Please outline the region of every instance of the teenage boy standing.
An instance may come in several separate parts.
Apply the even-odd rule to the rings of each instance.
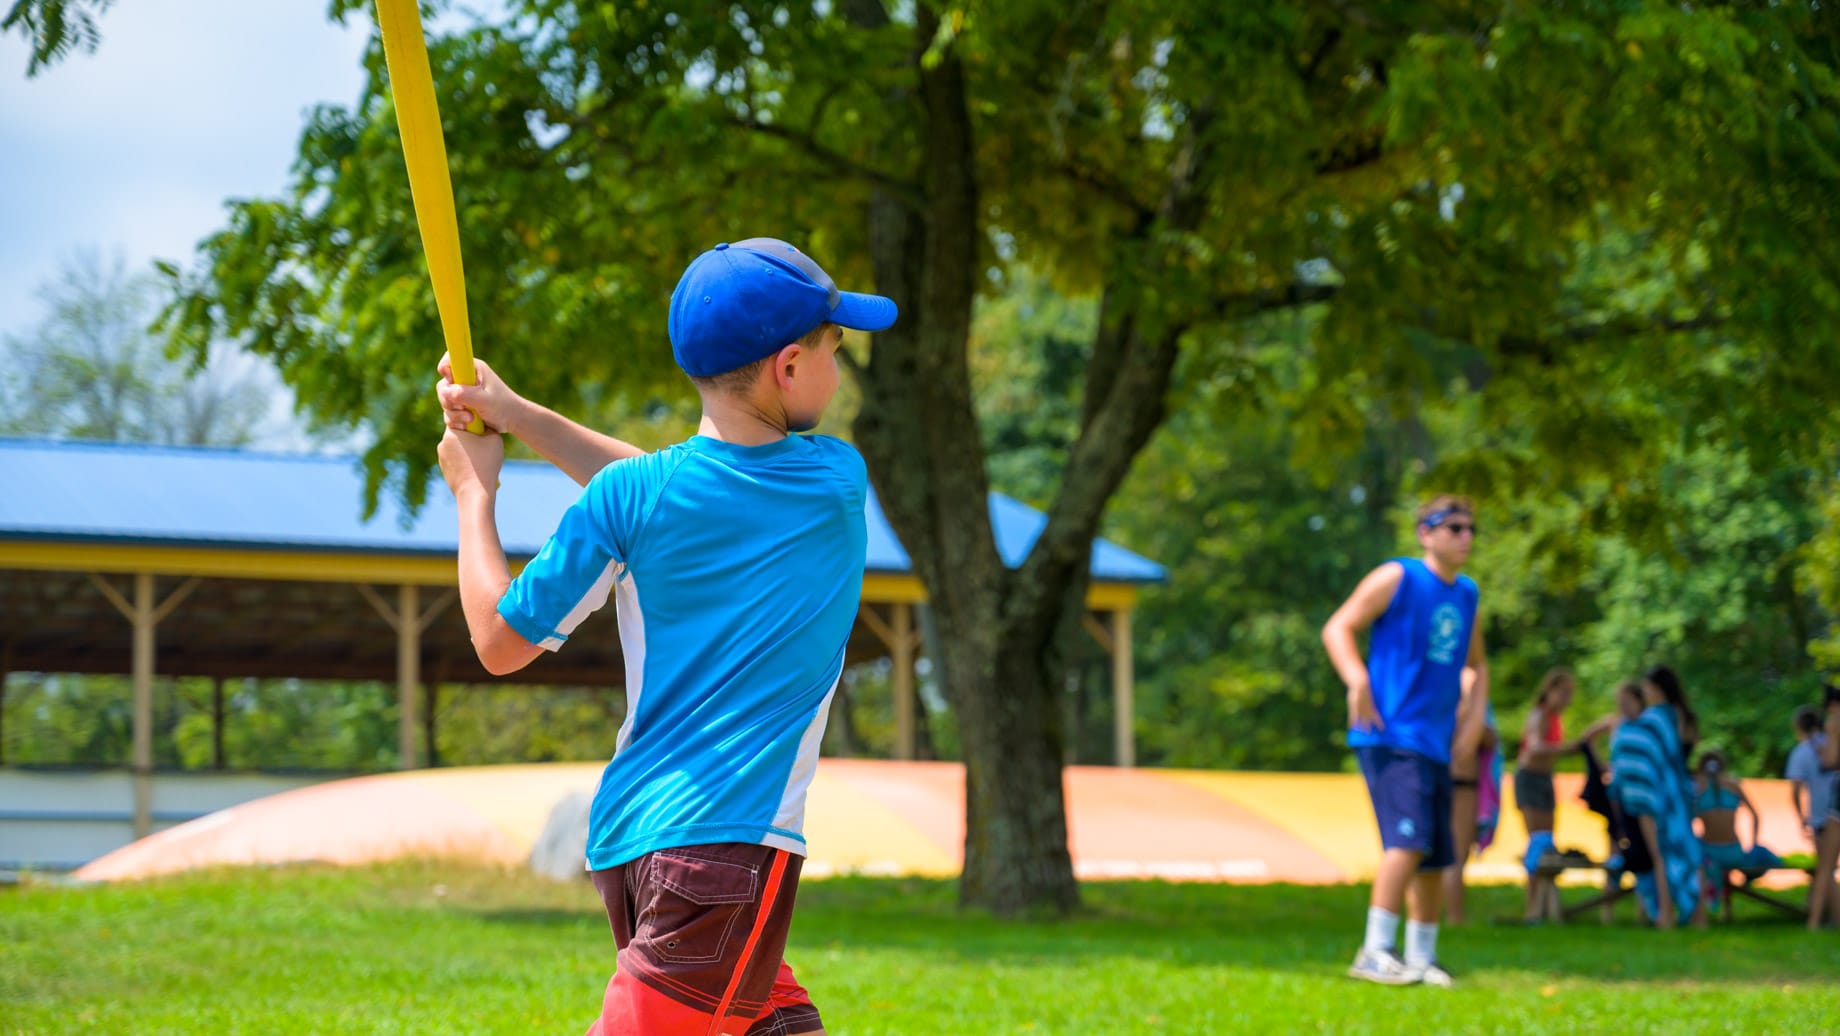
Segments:
[[[1444,870],[1455,863],[1451,827],[1451,758],[1474,758],[1483,733],[1487,699],[1487,664],[1477,615],[1478,587],[1460,571],[1468,559],[1476,530],[1473,505],[1465,498],[1443,495],[1419,508],[1416,526],[1423,557],[1391,559],[1369,573],[1325,625],[1322,642],[1346,687],[1349,715],[1348,743],[1354,748],[1372,799],[1384,850],[1372,890],[1364,942],[1348,974],[1388,985],[1452,985],[1451,975],[1436,960],[1436,939]],[[1409,886],[1413,890],[1403,959],[1395,952],[1395,941]],[[1363,658],[1358,637],[1372,629],[1368,657]]]

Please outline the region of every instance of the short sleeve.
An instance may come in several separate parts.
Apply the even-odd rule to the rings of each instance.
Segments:
[[[1818,771],[1809,765],[1812,760],[1812,753],[1808,751],[1809,745],[1804,740],[1791,752],[1784,775],[1786,779],[1808,783],[1818,777]]]
[[[818,449],[826,464],[840,476],[854,491],[856,500],[860,502],[866,498],[869,483],[866,462],[860,453],[852,444],[831,436],[813,435],[806,438]]]
[[[630,560],[630,547],[642,528],[655,494],[655,454],[610,465],[597,474],[561,518],[555,532],[516,578],[498,604],[498,612],[525,640],[546,650],[557,651],[579,624],[606,603],[615,581],[623,575]]]

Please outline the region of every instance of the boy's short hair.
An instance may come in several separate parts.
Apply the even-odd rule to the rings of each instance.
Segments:
[[[1818,710],[1812,706],[1804,704],[1796,708],[1793,714],[1793,722],[1796,729],[1803,734],[1811,733],[1818,730],[1822,727],[1822,721]]]
[[[1416,525],[1435,528],[1451,517],[1459,514],[1474,518],[1474,506],[1470,498],[1449,494],[1440,494],[1421,504],[1416,513]]]
[[[743,392],[757,380],[761,371],[771,366],[779,353],[775,352],[737,368],[717,374],[705,376],[691,375],[691,380],[701,392],[719,392],[734,393]],[[792,343],[814,348],[821,344],[826,333],[840,325],[827,320],[799,337]]]

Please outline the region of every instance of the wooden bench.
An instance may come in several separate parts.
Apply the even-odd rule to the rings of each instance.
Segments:
[[[1734,898],[1741,896],[1800,920],[1805,920],[1808,912],[1806,900],[1796,903],[1756,888],[1751,882],[1733,882],[1733,871],[1726,871],[1722,876],[1722,917],[1728,923],[1732,918],[1732,906]],[[1815,868],[1778,867],[1764,872],[1789,871],[1803,874],[1808,879],[1809,885],[1803,886],[1804,890],[1811,887],[1815,876]]]
[[[1600,923],[1612,923],[1615,903],[1635,891],[1633,881],[1624,882],[1625,872],[1612,872],[1605,870],[1603,863],[1555,853],[1549,853],[1542,856],[1530,880],[1533,888],[1534,915],[1540,921],[1558,924],[1571,920],[1593,909],[1600,910]],[[1805,919],[1807,914],[1806,901],[1797,903],[1758,888],[1748,882],[1733,882],[1731,870],[1723,874],[1722,913],[1724,921],[1731,921],[1733,899],[1741,896],[1797,919]],[[1557,880],[1562,873],[1581,870],[1603,872],[1604,878],[1601,892],[1575,904],[1565,904],[1558,893]],[[1814,876],[1813,868],[1782,867],[1773,869],[1801,873],[1812,883]]]
[[[1594,909],[1600,910],[1600,921],[1605,924],[1612,923],[1614,903],[1634,891],[1633,885],[1622,882],[1623,872],[1608,872],[1602,863],[1559,853],[1547,853],[1542,856],[1529,880],[1532,886],[1534,917],[1540,921],[1561,924]],[[1558,876],[1571,871],[1595,871],[1604,874],[1602,891],[1586,900],[1572,905],[1565,904],[1559,894],[1557,883]]]

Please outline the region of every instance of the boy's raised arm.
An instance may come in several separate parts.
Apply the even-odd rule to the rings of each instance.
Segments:
[[[521,669],[543,652],[509,625],[496,609],[512,580],[495,519],[496,493],[503,460],[503,438],[494,432],[481,435],[448,428],[437,451],[443,473],[455,497],[458,513],[458,583],[461,602],[474,648],[484,668],[498,676]]]
[[[517,395],[484,361],[476,360],[477,385],[461,385],[453,383],[450,359],[444,355],[438,367],[442,380],[437,389],[449,428],[462,429],[476,414],[490,430],[515,436],[583,487],[607,464],[646,452],[633,445],[595,431]]]

